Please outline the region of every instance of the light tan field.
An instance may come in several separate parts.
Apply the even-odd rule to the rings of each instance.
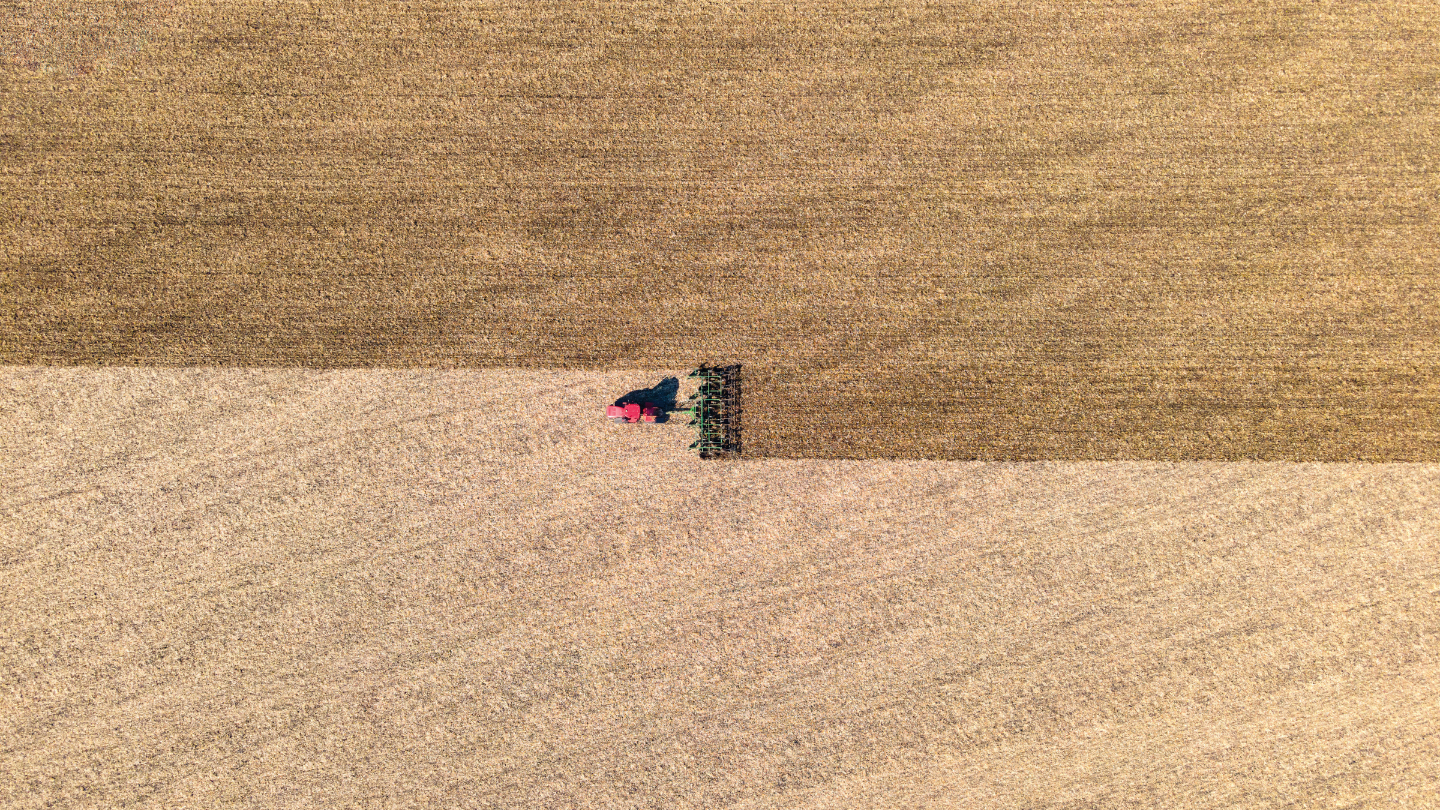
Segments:
[[[1440,780],[1440,465],[1366,465],[751,461],[704,464],[688,456],[684,426],[612,426],[600,406],[665,372],[5,369],[0,376],[0,806],[11,807],[850,808],[1435,807]]]

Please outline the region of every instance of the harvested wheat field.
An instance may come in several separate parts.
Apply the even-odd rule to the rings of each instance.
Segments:
[[[1433,2],[918,2],[332,2],[122,3],[34,0],[0,15],[0,363],[70,365],[621,368],[743,363],[751,374],[747,453],[753,457],[1440,461],[1440,208],[1440,5]]]
[[[1440,465],[697,461],[682,425],[611,425],[599,405],[666,372],[56,369],[0,370],[0,678],[0,803],[7,807],[891,808],[1436,807],[1440,781]]]

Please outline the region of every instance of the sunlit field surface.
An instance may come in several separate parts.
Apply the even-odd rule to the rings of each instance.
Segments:
[[[1440,693],[1440,466],[1411,464],[1001,463],[842,461],[698,461],[684,423],[614,425],[602,413],[612,399],[684,369],[639,372],[203,370],[7,368],[0,377],[0,804],[8,808],[73,807],[837,808],[1434,807],[1440,780],[1436,695]]]

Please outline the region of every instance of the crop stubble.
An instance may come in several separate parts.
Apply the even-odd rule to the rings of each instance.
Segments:
[[[797,460],[705,463],[688,453],[682,424],[617,426],[597,417],[595,403],[642,382],[631,372],[484,370],[135,369],[0,368],[0,481],[0,567],[0,803],[8,808],[149,806],[586,808],[1129,807],[1436,807],[1440,753],[1435,696],[1440,688],[1440,466],[1407,464],[987,463]]]
[[[0,356],[3,363],[617,368],[737,361],[747,368],[746,455],[835,457],[1434,460],[1440,452],[1437,184],[1440,7],[1425,2],[970,4],[475,3],[92,6],[35,2],[3,21]]]

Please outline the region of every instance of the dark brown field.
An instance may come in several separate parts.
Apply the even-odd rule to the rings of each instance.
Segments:
[[[753,456],[1108,459],[1440,460],[1440,219],[1440,6],[1432,2],[922,3],[460,3],[9,3],[0,20],[0,363],[83,364],[625,368],[739,361],[750,371],[746,451]]]

